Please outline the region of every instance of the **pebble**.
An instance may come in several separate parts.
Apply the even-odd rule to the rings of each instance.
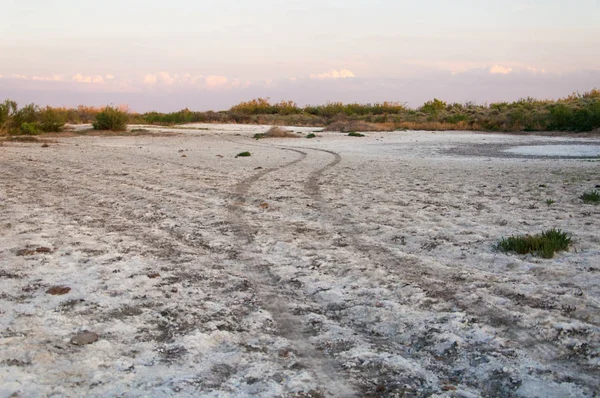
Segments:
[[[55,286],[50,288],[45,292],[52,295],[64,295],[70,292],[71,288],[66,286]]]
[[[84,345],[91,344],[97,341],[99,338],[98,334],[91,332],[87,331],[89,332],[85,332],[79,333],[71,338],[70,342],[75,345]]]

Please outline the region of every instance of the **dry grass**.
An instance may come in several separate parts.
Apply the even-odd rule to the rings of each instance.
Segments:
[[[166,131],[157,132],[144,129],[134,129],[130,131],[119,131],[101,130],[87,129],[85,130],[68,130],[60,133],[46,134],[44,136],[56,137],[60,137],[93,136],[104,136],[113,137],[122,136],[126,137],[139,136],[152,136],[161,137],[178,136],[183,135],[183,133]]]
[[[256,134],[254,138],[258,138],[256,139],[263,138],[299,138],[299,135],[296,134],[283,128],[276,126],[272,126],[267,132],[260,134]]]
[[[370,123],[362,121],[339,121],[329,124],[323,131],[349,132],[353,132],[360,131],[365,132],[369,131],[378,132],[393,131],[397,129],[394,123]]]
[[[397,129],[406,130],[421,130],[444,131],[448,131],[452,130],[457,131],[461,131],[482,130],[482,127],[476,124],[472,124],[461,121],[456,123],[450,123],[431,121],[433,122],[403,122],[396,124]]]
[[[0,138],[0,145],[1,145],[5,142],[31,143],[56,143],[57,141],[49,139],[32,136],[25,135],[23,136],[7,136]]]

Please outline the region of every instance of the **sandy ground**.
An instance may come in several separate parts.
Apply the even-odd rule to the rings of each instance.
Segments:
[[[599,145],[600,141],[547,137],[457,133],[369,133],[363,139],[323,132],[318,139],[250,139],[265,126],[209,126],[207,130],[169,130],[182,135],[166,136],[60,138],[46,149],[39,144],[7,143],[0,147],[0,397],[52,396],[363,397],[435,396],[440,397],[597,397],[600,387],[600,206],[583,204],[578,195],[600,184],[599,159],[566,159],[506,152],[517,145]],[[574,247],[550,260],[494,252],[493,245],[502,236],[538,232],[555,226],[573,234]],[[99,340],[88,345],[72,345],[71,338],[84,330],[97,333]],[[251,158],[234,157],[241,151],[251,151]]]

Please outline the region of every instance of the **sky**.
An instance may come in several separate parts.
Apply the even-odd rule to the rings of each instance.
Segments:
[[[600,0],[511,0],[497,1],[475,0],[284,0],[114,0],[92,1],[70,0],[2,0],[0,19],[0,100],[11,98],[21,103],[58,106],[126,104],[134,111],[173,111],[186,107],[196,110],[224,110],[239,102],[258,97],[269,97],[272,101],[293,100],[302,105],[334,101],[370,103],[396,100],[415,107],[435,97],[451,102],[491,103],[528,97],[555,98],[600,87]]]

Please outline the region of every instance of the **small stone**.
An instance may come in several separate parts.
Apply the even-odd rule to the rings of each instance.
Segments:
[[[444,385],[443,387],[442,385],[442,390],[445,391],[454,391],[458,389],[454,386],[450,385]]]
[[[267,209],[269,208],[269,204],[265,202],[264,202],[260,204],[260,207],[263,209]]]
[[[184,157],[182,158],[188,157],[186,156],[188,155],[184,154],[180,157]]]
[[[37,247],[35,251],[39,253],[51,253],[52,251],[52,249],[47,247]]]
[[[175,287],[174,286],[171,290],[172,293],[177,293],[178,291],[179,290]]]
[[[66,286],[55,286],[50,288],[45,292],[52,295],[64,295],[70,292],[71,288]]]
[[[146,276],[148,276],[148,278],[153,279],[160,277],[160,274],[155,272],[154,273],[150,273]]]
[[[27,256],[35,254],[35,252],[34,250],[26,249],[21,249],[17,251],[16,255],[19,256]]]
[[[44,148],[46,148],[50,146],[46,143],[45,143],[41,146]]]
[[[85,331],[87,332],[83,332],[79,333],[71,338],[70,342],[75,345],[84,345],[91,344],[97,341],[99,338],[98,334],[97,334],[93,332]]]

